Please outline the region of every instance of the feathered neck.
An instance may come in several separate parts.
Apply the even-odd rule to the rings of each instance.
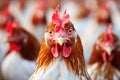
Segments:
[[[72,51],[71,55],[67,58],[61,57],[60,55],[61,59],[61,61],[62,59],[64,63],[65,61],[65,64],[69,70],[75,74],[76,75],[80,77],[81,76],[85,76],[87,80],[90,80],[90,78],[87,73],[86,70],[85,61],[84,60],[83,53],[83,49],[81,43],[81,41],[78,35],[77,37],[77,41],[73,47],[72,46]],[[37,66],[36,71],[40,70],[38,69],[42,67],[43,68],[46,70],[50,64],[50,63],[54,63],[58,58],[53,57],[52,53],[51,52],[51,48],[46,44],[45,39],[44,39],[42,43],[40,51],[38,57]]]
[[[110,62],[106,62],[102,65],[98,64],[98,65],[95,70],[94,72],[93,70],[94,77],[91,78],[94,80],[115,80],[113,79],[119,80],[120,78],[120,76],[117,74],[119,74],[119,70],[117,69],[113,66],[112,65]],[[91,72],[91,74],[92,74],[92,73]],[[115,79],[115,77],[116,77],[116,78]]]

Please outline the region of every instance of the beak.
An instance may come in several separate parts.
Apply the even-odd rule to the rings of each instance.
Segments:
[[[6,43],[14,41],[13,40],[13,39],[9,37],[10,38],[5,38],[3,41],[3,43]]]
[[[112,48],[111,47],[107,47],[106,50],[109,56],[110,54],[111,56]]]
[[[8,43],[8,39],[6,37],[3,41],[3,43]]]
[[[66,42],[67,39],[64,37],[58,37],[56,40],[56,42],[60,44],[61,47],[63,43]]]

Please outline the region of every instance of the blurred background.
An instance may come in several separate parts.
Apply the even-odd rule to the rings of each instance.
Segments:
[[[60,5],[60,10],[61,14],[63,13],[65,9],[67,9],[67,13],[70,14],[70,19],[74,26],[77,32],[81,38],[84,51],[84,54],[86,62],[88,62],[93,46],[98,37],[101,33],[105,32],[105,30],[109,24],[112,24],[112,30],[114,34],[116,34],[120,39],[120,0],[0,0],[0,65],[4,59],[4,57],[9,47],[7,43],[4,43],[4,39],[6,38],[6,30],[5,32],[6,26],[8,21],[12,19],[16,20],[20,26],[33,35],[34,35],[37,40],[38,40],[40,44],[42,40],[42,38],[44,35],[47,24],[49,24],[50,21],[51,23],[51,17],[55,9],[58,4]]]

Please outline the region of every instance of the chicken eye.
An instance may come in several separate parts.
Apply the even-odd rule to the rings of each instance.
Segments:
[[[73,34],[74,30],[73,32],[73,29],[69,29],[67,32],[69,36],[70,35]]]
[[[51,29],[49,32],[48,30],[49,35],[52,35],[54,33]]]

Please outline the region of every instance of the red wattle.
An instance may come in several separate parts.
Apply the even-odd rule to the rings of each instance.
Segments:
[[[106,61],[104,62],[108,61],[112,61],[114,57],[114,55],[112,54],[108,56],[107,57],[107,53],[105,52],[103,53],[102,54],[103,61]]]
[[[106,52],[105,52],[103,53],[102,54],[103,61],[107,62],[105,61],[107,61],[106,55],[107,57]]]
[[[9,44],[11,52],[13,50],[20,51],[21,49],[21,47],[13,43],[11,43]]]
[[[51,51],[54,57],[58,57],[59,56],[58,49],[58,44],[54,44],[56,45],[52,47]]]
[[[66,44],[63,45],[62,55],[65,57],[69,57],[71,53],[72,49],[70,48],[72,47],[66,46]]]

